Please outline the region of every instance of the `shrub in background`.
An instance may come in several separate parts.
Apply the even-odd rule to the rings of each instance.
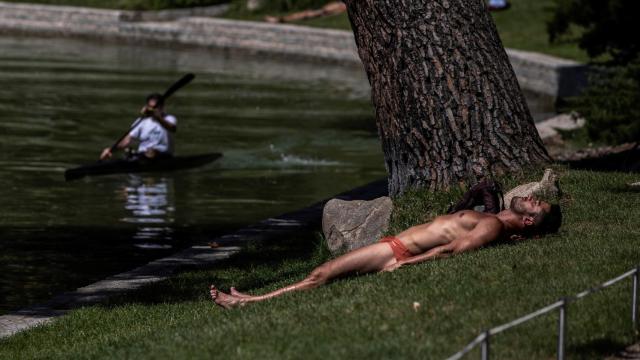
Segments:
[[[588,88],[579,96],[569,100],[568,106],[584,117],[587,121],[584,130],[591,140],[600,143],[615,144],[640,141],[640,60],[636,60],[624,66],[607,66],[595,67],[591,73]]]
[[[636,58],[640,48],[640,38],[637,34],[637,17],[640,13],[640,1],[636,0],[556,0],[556,8],[552,19],[547,25],[550,41],[555,41],[562,35],[570,32],[571,25],[577,25],[585,29],[578,41],[579,47],[585,50],[593,58],[605,54],[610,54],[616,63],[625,64]]]
[[[581,35],[577,39],[579,47],[585,50],[592,59],[604,55],[608,62],[593,66],[587,89],[579,96],[569,100],[568,108],[576,111],[587,120],[585,129],[580,132],[591,141],[598,143],[615,144],[640,140],[640,63],[639,59],[640,47],[640,38],[637,34],[637,17],[640,12],[640,0],[556,0],[556,8],[552,19],[547,25],[550,41],[557,41],[560,37],[571,33],[571,28],[577,26],[582,27]]]

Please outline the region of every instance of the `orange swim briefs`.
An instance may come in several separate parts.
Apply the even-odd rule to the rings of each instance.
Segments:
[[[388,243],[392,250],[397,261],[400,261],[414,256],[397,237],[390,236],[381,239],[380,242],[383,243]]]

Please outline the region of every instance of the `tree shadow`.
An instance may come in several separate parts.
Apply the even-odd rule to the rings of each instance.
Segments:
[[[592,358],[603,358],[606,356],[610,356],[619,352],[625,348],[628,345],[608,338],[598,338],[587,342],[575,345],[569,346],[566,352],[573,358],[581,358],[585,359]]]
[[[621,186],[617,186],[610,188],[606,189],[609,191],[615,193],[623,194],[628,193],[640,193],[640,186],[636,187],[634,187],[627,185],[623,185],[625,186],[619,185]]]
[[[634,144],[627,144],[625,148],[621,150],[611,150],[602,154],[598,155],[587,156],[583,158],[572,160],[564,160],[559,162],[568,166],[572,169],[597,171],[608,172],[640,172],[640,143]]]

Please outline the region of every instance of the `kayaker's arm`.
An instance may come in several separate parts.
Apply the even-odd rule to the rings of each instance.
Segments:
[[[123,149],[128,146],[131,142],[131,136],[127,135],[117,144],[116,148],[119,149]],[[112,155],[111,147],[106,147],[102,152],[100,156],[100,160],[104,160],[110,158]]]
[[[154,119],[156,121],[164,128],[168,131],[174,133],[178,130],[177,129],[176,125],[169,122],[165,119],[165,115],[164,114],[161,110],[156,108],[157,109],[155,109],[151,111],[151,115]]]

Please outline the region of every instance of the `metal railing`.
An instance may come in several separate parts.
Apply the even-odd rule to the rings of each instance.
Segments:
[[[564,360],[565,356],[565,331],[567,318],[566,317],[566,308],[568,304],[575,301],[606,288],[628,277],[632,276],[632,304],[631,308],[632,328],[635,334],[637,330],[638,320],[637,308],[638,292],[638,279],[640,272],[640,266],[639,266],[619,276],[609,280],[597,286],[579,293],[574,296],[563,298],[547,306],[509,322],[495,327],[485,331],[480,334],[461,350],[448,358],[447,360],[456,360],[460,359],[478,345],[481,344],[481,360],[488,360],[490,356],[490,341],[491,337],[518,325],[537,317],[557,309],[559,310],[558,325],[557,360]]]

